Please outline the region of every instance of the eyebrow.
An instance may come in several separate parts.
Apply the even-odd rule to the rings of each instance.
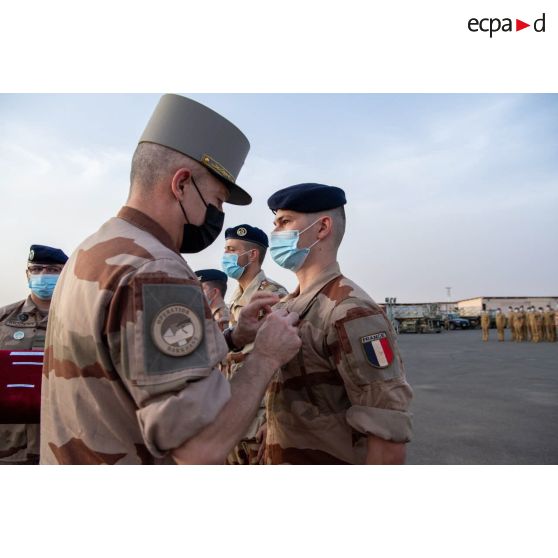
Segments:
[[[285,213],[280,216],[275,218],[273,222],[274,225],[276,226],[281,220],[286,219],[292,219],[292,215],[288,213]]]

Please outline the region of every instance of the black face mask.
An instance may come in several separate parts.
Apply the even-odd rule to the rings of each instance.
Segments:
[[[224,213],[218,210],[214,205],[206,203],[197,186],[193,178],[192,181],[206,208],[206,213],[204,223],[200,225],[194,225],[189,223],[182,203],[178,200],[187,223],[183,227],[183,237],[180,249],[180,253],[198,253],[213,243],[220,233],[222,229],[224,221]]]

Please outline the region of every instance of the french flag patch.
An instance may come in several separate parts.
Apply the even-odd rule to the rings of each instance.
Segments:
[[[368,361],[373,366],[379,368],[387,368],[393,361],[394,356],[386,332],[381,332],[379,333],[365,336],[360,339],[363,348]]]

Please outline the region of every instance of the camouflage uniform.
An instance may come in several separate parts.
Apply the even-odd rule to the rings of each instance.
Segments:
[[[262,269],[243,292],[239,285],[234,294],[230,305],[231,313],[231,325],[237,325],[241,309],[248,304],[255,293],[259,291],[264,291],[276,294],[281,298],[288,294],[286,289],[279,284],[267,278]],[[232,451],[227,459],[227,464],[257,464],[257,456],[260,444],[256,439],[256,435],[261,426],[266,422],[265,413],[265,397],[261,403],[256,416],[245,436]],[[225,369],[225,374],[230,380],[241,367],[242,363],[253,348],[253,344],[249,344],[239,352],[229,352]]]
[[[523,333],[522,331],[523,340],[530,340],[529,337],[529,330],[527,320],[527,314],[525,311],[519,310],[521,311],[519,312],[523,314]]]
[[[47,326],[48,314],[41,312],[30,297],[25,300],[0,308],[0,349],[7,350],[43,350]],[[0,426],[0,464],[37,464],[39,460],[39,424],[6,424]]]
[[[513,322],[514,330],[514,336],[516,342],[522,342],[524,339],[524,329],[526,318],[524,312],[520,311],[514,314]]]
[[[526,320],[528,328],[528,340],[536,342],[536,333],[535,314],[533,310],[528,310],[526,313]]]
[[[545,340],[551,342],[555,342],[556,340],[555,312],[552,310],[545,310],[544,315],[544,320]]]
[[[537,343],[544,340],[544,313],[537,310],[534,313],[534,332],[533,341]]]
[[[487,311],[482,311],[481,314],[482,339],[484,341],[488,341],[489,335],[490,317]]]
[[[509,328],[512,342],[513,341],[515,341],[515,336],[514,319],[515,315],[513,311],[509,311],[507,315],[507,327]]]
[[[338,263],[327,268],[302,295],[298,289],[276,306],[301,314],[300,331],[303,346],[297,356],[278,371],[268,392],[267,406],[268,426],[265,456],[266,464],[365,464],[368,433],[393,442],[408,442],[411,435],[411,420],[408,408],[413,393],[406,379],[394,332],[382,309],[360,288],[341,274]]]
[[[171,462],[170,452],[212,422],[230,397],[230,386],[216,366],[227,354],[226,343],[213,318],[199,282],[162,227],[146,215],[130,207],[125,207],[79,246],[65,266],[52,301],[46,343],[41,416],[41,463],[121,464]]]
[[[495,316],[496,325],[497,329],[498,339],[499,342],[503,342],[505,339],[504,334],[506,318],[502,312],[497,312]]]
[[[223,300],[216,309],[212,310],[213,319],[216,321],[221,331],[224,331],[229,325],[231,315],[229,309]]]

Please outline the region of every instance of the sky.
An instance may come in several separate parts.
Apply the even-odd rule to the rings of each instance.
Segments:
[[[380,303],[387,297],[396,297],[398,302],[446,301],[448,285],[453,300],[479,296],[558,296],[556,245],[558,225],[558,94],[196,94],[182,93],[213,108],[238,126],[249,139],[252,147],[237,182],[253,196],[253,203],[246,207],[226,205],[225,228],[245,222],[271,232],[273,217],[265,201],[277,189],[303,182],[318,182],[343,187],[347,196],[347,230],[339,255],[341,270]],[[2,260],[0,271],[0,306],[22,299],[29,293],[24,272],[30,244],[45,244],[62,248],[68,255],[124,204],[128,193],[130,160],[140,135],[159,98],[160,94],[1,94],[0,99],[0,173]],[[201,254],[185,256],[193,270],[220,266],[224,235]],[[294,274],[277,266],[268,255],[263,266],[267,274],[291,290],[297,285]],[[236,283],[230,279],[229,296]]]

